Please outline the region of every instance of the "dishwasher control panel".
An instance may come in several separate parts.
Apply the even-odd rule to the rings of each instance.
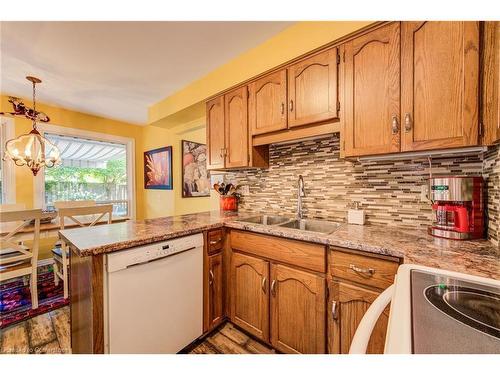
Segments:
[[[155,243],[150,245],[137,247],[119,252],[113,253],[107,255],[107,269],[108,273],[117,271],[163,258],[199,247],[203,247],[203,235],[200,233],[198,234],[182,237],[167,241]]]

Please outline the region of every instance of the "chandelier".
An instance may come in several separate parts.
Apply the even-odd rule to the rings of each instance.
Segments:
[[[5,147],[5,152],[3,160],[10,160],[14,162],[16,166],[26,166],[30,168],[35,177],[39,170],[43,167],[51,168],[61,162],[60,153],[59,149],[50,141],[40,134],[36,126],[37,120],[43,122],[48,122],[49,118],[42,112],[36,112],[36,84],[42,81],[35,77],[29,76],[25,78],[32,83],[33,89],[33,109],[28,108],[17,98],[10,98],[9,101],[13,104],[14,112],[8,113],[14,116],[22,116],[32,121],[32,125],[33,129],[28,133],[7,141]]]

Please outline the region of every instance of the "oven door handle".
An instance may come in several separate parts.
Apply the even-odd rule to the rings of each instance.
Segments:
[[[370,306],[364,315],[355,333],[349,350],[349,354],[365,354],[373,330],[380,316],[392,300],[394,291],[394,283],[381,293]]]

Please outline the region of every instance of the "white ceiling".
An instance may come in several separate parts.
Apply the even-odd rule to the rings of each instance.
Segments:
[[[0,22],[0,79],[0,91],[5,94],[31,97],[31,86],[24,76],[33,75],[42,79],[43,83],[37,87],[37,97],[41,101],[80,111],[143,125],[147,120],[147,107],[168,96],[245,51],[261,43],[289,26],[293,22]]]

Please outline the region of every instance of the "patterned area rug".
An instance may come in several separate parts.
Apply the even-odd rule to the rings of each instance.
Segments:
[[[58,286],[55,287],[52,266],[44,266],[38,268],[38,289],[39,307],[36,309],[31,309],[31,299],[29,283],[25,286],[23,282],[23,278],[18,278],[6,281],[0,284],[0,328],[4,328],[30,318],[59,308],[65,305],[69,304],[69,299],[63,299],[63,284],[61,280]]]

